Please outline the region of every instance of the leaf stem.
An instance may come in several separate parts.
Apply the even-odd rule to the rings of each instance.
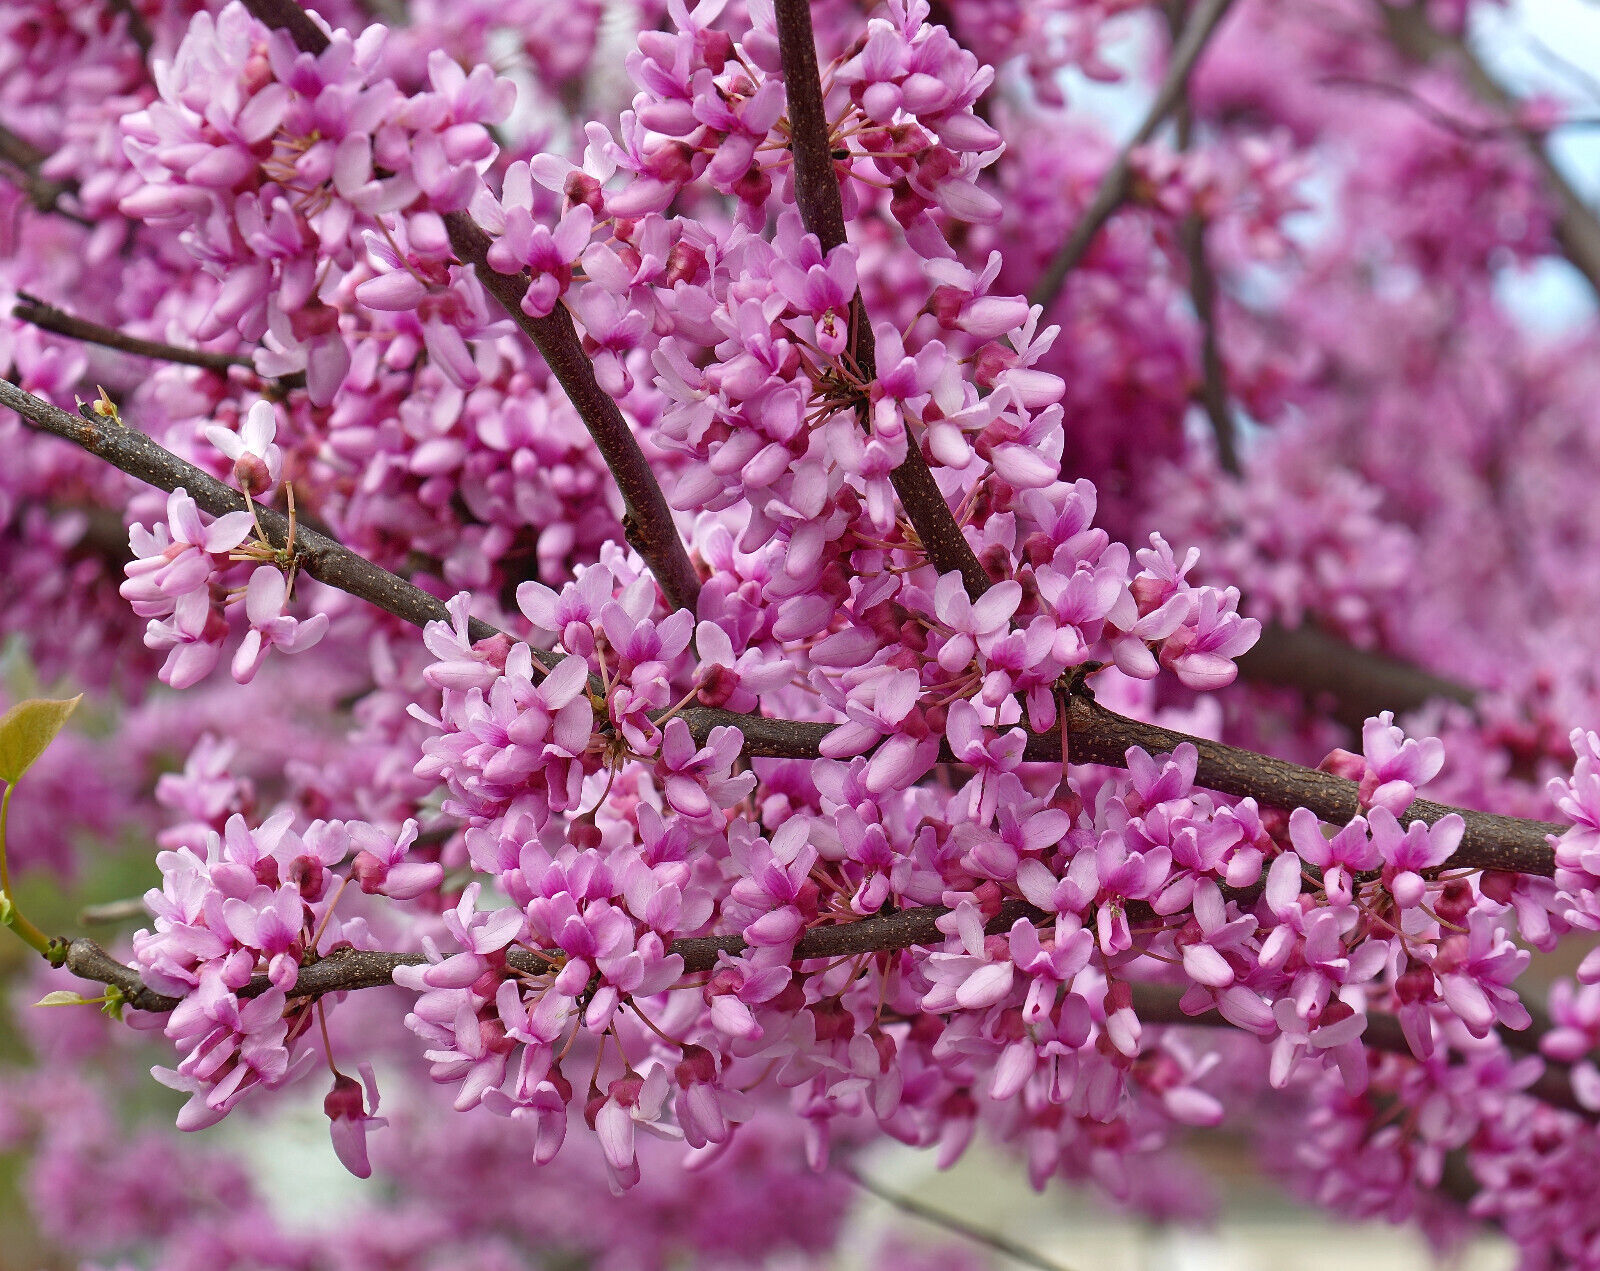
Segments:
[[[23,916],[17,906],[12,893],[8,858],[6,850],[6,833],[11,796],[15,788],[15,783],[7,783],[4,794],[0,796],[0,899],[3,903],[3,922],[42,956],[49,956],[50,941],[39,928]]]

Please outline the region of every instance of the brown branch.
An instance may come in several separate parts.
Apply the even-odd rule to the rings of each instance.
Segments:
[[[1201,380],[1198,397],[1212,427],[1220,466],[1231,475],[1237,476],[1241,473],[1235,420],[1228,399],[1225,368],[1221,357],[1216,315],[1216,279],[1206,250],[1206,219],[1197,211],[1191,211],[1179,226],[1179,240],[1188,273],[1190,295],[1200,334]],[[1185,82],[1175,109],[1178,150],[1188,152],[1193,139],[1194,117]],[[1171,0],[1164,11],[1170,35],[1175,42],[1181,39],[1181,20],[1186,6],[1182,0]]]
[[[1422,4],[1402,4],[1376,0],[1389,40],[1405,58],[1422,65],[1443,57],[1456,65],[1469,89],[1485,103],[1514,117],[1520,102],[1490,74],[1465,41],[1432,25]],[[1556,203],[1556,238],[1563,253],[1600,296],[1600,218],[1555,165],[1538,134],[1526,128],[1515,128]]]
[[[809,930],[796,945],[795,962],[886,952],[942,942],[946,938],[936,921],[949,911],[937,905]],[[304,998],[390,985],[395,968],[426,964],[424,954],[345,949],[337,951],[301,969],[289,998]],[[146,987],[134,969],[119,963],[93,940],[78,938],[65,944],[64,966],[75,975],[121,989],[135,1008],[159,1013],[174,1009],[180,1000]],[[685,975],[714,970],[722,953],[737,956],[748,947],[739,935],[679,939],[668,950],[683,958]],[[531,950],[517,946],[506,953],[511,968],[535,975],[548,970],[548,962]],[[1033,910],[1019,899],[1002,903],[999,915],[988,924],[996,932],[1008,930],[1017,918]],[[270,985],[265,975],[257,975],[239,993],[246,997],[257,996]]]
[[[328,36],[311,18],[304,8],[295,0],[244,0],[246,9],[267,26],[285,31],[301,51],[317,56],[326,50],[331,42]]]
[[[836,1165],[837,1170],[863,1190],[899,1210],[1039,1271],[1069,1271],[1064,1265],[1050,1260],[1038,1252],[997,1233],[978,1227],[955,1215],[951,1214],[909,1195],[889,1189],[863,1173],[852,1163]]]
[[[947,938],[936,923],[949,910],[935,906],[877,916],[808,931],[796,945],[793,963],[896,951],[941,943]],[[302,968],[288,999],[314,999],[330,994],[392,985],[396,968],[427,964],[424,954],[342,949]],[[175,1009],[181,999],[148,988],[133,968],[120,963],[92,939],[54,942],[66,970],[83,979],[116,987],[133,1008],[159,1014]],[[1180,1007],[1183,988],[1167,984],[1135,983],[1134,1010],[1145,1023],[1175,1026],[1234,1027],[1215,1009],[1187,1015]],[[686,976],[713,970],[723,952],[736,957],[748,947],[741,937],[684,938],[671,943],[669,953],[682,957]],[[1572,1088],[1569,1065],[1546,1059],[1545,1072],[1528,1092],[1545,1103],[1592,1118],[1594,1114],[1579,1103]],[[1368,1048],[1407,1057],[1412,1054],[1398,1017],[1378,1012],[1370,1015],[1361,1040]],[[1042,922],[1052,917],[1019,900],[1008,900],[985,926],[990,934],[1004,933],[1023,917]],[[1535,1028],[1519,1032],[1497,1027],[1498,1040],[1514,1053],[1536,1055],[1548,1023],[1536,1023]],[[518,945],[507,951],[507,965],[518,971],[537,976],[549,970],[549,961],[535,951]],[[258,974],[238,992],[243,997],[257,996],[270,986],[266,975]]]
[[[1256,645],[1237,659],[1240,675],[1256,682],[1295,688],[1314,698],[1325,693],[1333,698],[1332,717],[1357,730],[1364,720],[1386,709],[1400,712],[1416,709],[1434,699],[1475,706],[1477,693],[1473,688],[1433,674],[1414,665],[1377,652],[1359,649],[1312,626],[1287,628],[1272,623],[1264,628]]]
[[[1305,806],[1329,824],[1344,824],[1361,811],[1355,783],[1325,772],[1124,717],[1099,705],[1087,694],[1074,694],[1068,701],[1067,719],[1071,760],[1125,768],[1127,752],[1136,747],[1150,754],[1170,753],[1185,742],[1195,747],[1198,756],[1196,784],[1203,788],[1287,810]],[[1467,826],[1451,867],[1503,870],[1547,876],[1554,872],[1554,852],[1546,836],[1563,832],[1566,825],[1517,819],[1418,799],[1405,815],[1431,824],[1452,813],[1460,815]],[[740,727],[745,739],[743,754],[750,757],[815,758],[821,742],[835,725],[768,719],[706,708],[690,708],[680,713],[701,744],[715,726]],[[1029,733],[1024,753],[1025,761],[1059,764],[1062,758],[1060,733]]]
[[[618,405],[598,384],[592,362],[583,349],[571,317],[563,303],[546,317],[530,317],[520,306],[531,280],[526,270],[514,275],[499,274],[486,261],[491,240],[466,212],[456,211],[443,216],[452,246],[460,262],[474,266],[479,281],[532,342],[567,395],[589,431],[619,487],[626,505],[624,528],[628,541],[644,558],[672,608],[695,611],[701,579],[688,556],[664,494]],[[302,51],[320,55],[330,42],[295,0],[245,0],[247,10],[264,23],[287,32]]]
[[[1307,807],[1327,822],[1343,824],[1360,811],[1355,784],[1330,774],[1130,719],[1099,706],[1084,692],[1068,699],[1067,718],[1072,760],[1123,767],[1129,750],[1138,747],[1152,754],[1170,752],[1183,743],[1195,745],[1199,757],[1197,785],[1278,808]],[[243,495],[169,452],[135,429],[67,413],[0,380],[0,401],[43,430],[69,440],[140,480],[168,491],[183,485],[202,509],[216,516],[246,508]],[[444,602],[318,532],[301,525],[296,534],[297,562],[306,573],[418,626],[449,619]],[[1452,865],[1546,875],[1554,871],[1554,853],[1545,836],[1562,832],[1565,826],[1510,818],[1418,800],[1408,814],[1431,823],[1458,811],[1467,829]],[[833,724],[770,719],[693,706],[679,713],[701,744],[715,727],[737,726],[744,735],[743,753],[750,757],[815,758]],[[1024,757],[1029,761],[1061,763],[1061,736],[1053,732],[1028,736]],[[258,506],[258,517],[271,544],[281,548],[287,544],[288,520],[282,513]],[[503,633],[475,618],[468,631],[475,641]]]
[[[233,368],[242,368],[256,374],[253,360],[247,355],[181,347],[133,336],[73,315],[29,293],[19,291],[11,313],[13,317],[51,333],[151,359],[204,368],[224,373]],[[297,372],[284,377],[259,377],[285,390],[305,387],[305,372]]]
[[[1204,219],[1198,213],[1190,213],[1180,226],[1180,237],[1189,273],[1190,293],[1200,330],[1201,380],[1199,399],[1212,426],[1220,467],[1236,477],[1241,471],[1234,419],[1228,399],[1225,368],[1221,357],[1215,309],[1216,280],[1208,258],[1205,241],[1206,227]]]
[[[153,47],[153,38],[149,25],[133,0],[109,0],[110,9],[125,16],[127,33],[139,48],[143,59],[147,64]]]
[[[775,13],[785,87],[793,158],[795,196],[805,230],[817,237],[824,252],[844,244],[847,238],[811,22],[809,0],[776,0]],[[977,600],[992,583],[955,520],[914,436],[908,436],[907,455],[890,476],[898,497],[931,563],[941,574],[957,570],[970,597]],[[853,299],[850,318],[850,348],[862,383],[876,379],[875,340],[859,291]],[[858,418],[871,431],[865,397],[858,404]]]
[[[675,525],[673,514],[641,448],[615,401],[598,385],[592,361],[584,351],[568,309],[561,303],[546,317],[532,318],[520,306],[531,280],[526,271],[512,276],[495,271],[486,261],[491,240],[466,212],[451,212],[444,217],[452,245],[461,262],[474,265],[479,280],[535,345],[588,429],[621,492],[626,506],[624,526],[628,541],[646,561],[672,608],[695,610],[701,581]]]
[[[72,442],[144,483],[169,491],[183,486],[201,509],[215,516],[248,509],[244,495],[175,455],[135,429],[66,412],[0,378],[0,404],[16,411],[37,428]],[[297,529],[294,544],[297,567],[312,577],[366,601],[414,625],[451,620],[443,601],[371,562],[332,539],[302,524]],[[270,544],[280,549],[288,546],[288,519],[283,513],[257,504],[256,515]],[[497,634],[495,627],[473,619],[472,639],[485,639]]]
[[[1115,157],[1078,222],[1035,285],[1029,297],[1032,302],[1048,307],[1056,298],[1068,274],[1079,264],[1099,231],[1130,193],[1133,151],[1147,143],[1182,100],[1190,75],[1215,30],[1233,0],[1200,0],[1173,49],[1169,68],[1140,126]]]
[[[24,192],[37,211],[58,214],[92,229],[93,222],[88,218],[61,205],[62,196],[77,196],[76,182],[51,180],[40,175],[39,168],[48,156],[26,139],[0,125],[0,163],[11,170],[11,180]]]
[[[1193,744],[1198,754],[1197,786],[1238,797],[1254,797],[1261,805],[1286,809],[1305,807],[1329,824],[1344,824],[1360,812],[1356,784],[1328,773],[1122,717],[1077,694],[1068,701],[1071,760],[1123,766],[1127,750],[1136,746],[1152,754],[1171,752],[1180,744]],[[1548,876],[1554,872],[1554,852],[1546,836],[1563,833],[1567,826],[1519,819],[1447,806],[1419,798],[1407,811],[1404,819],[1419,819],[1431,824],[1452,813],[1462,816],[1466,831],[1451,864],[1452,868],[1493,869]],[[1060,761],[1059,738],[1035,734],[1029,737],[1025,758]]]

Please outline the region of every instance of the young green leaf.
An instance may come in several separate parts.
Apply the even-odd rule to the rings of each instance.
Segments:
[[[65,700],[31,699],[20,702],[0,717],[0,780],[14,785],[50,744],[73,712],[81,699],[81,695]]]
[[[73,991],[67,990],[58,990],[48,993],[33,1005],[40,1006],[94,1005],[99,1005],[105,1002],[105,997],[87,998]]]

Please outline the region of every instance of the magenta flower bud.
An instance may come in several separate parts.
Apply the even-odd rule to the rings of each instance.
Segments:
[[[1364,757],[1343,749],[1334,749],[1328,753],[1318,765],[1320,770],[1353,782],[1360,783],[1367,772],[1367,764]]]
[[[334,1083],[324,1100],[324,1112],[330,1119],[357,1118],[365,1114],[364,1096],[360,1082],[342,1073],[335,1076]]]
[[[1481,875],[1479,881],[1480,890],[1486,896],[1500,904],[1511,904],[1520,876],[1506,871],[1496,870],[1486,870]]]
[[[386,864],[370,851],[363,849],[357,853],[352,862],[350,872],[351,877],[357,881],[364,893],[375,894],[379,891],[387,877],[388,871]]]
[[[1430,969],[1418,963],[1412,962],[1408,969],[1399,976],[1396,982],[1396,995],[1403,1004],[1411,1005],[1431,1001],[1437,999],[1437,993],[1434,975]]]
[[[286,881],[295,886],[306,900],[313,902],[321,898],[325,890],[328,872],[322,861],[309,855],[300,855],[291,861],[286,871]]]

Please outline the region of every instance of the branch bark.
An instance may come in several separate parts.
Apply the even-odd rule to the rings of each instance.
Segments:
[[[1174,46],[1168,70],[1141,124],[1112,162],[1081,217],[1030,293],[1030,301],[1048,307],[1056,298],[1066,278],[1081,261],[1099,231],[1129,195],[1133,151],[1147,143],[1183,99],[1192,70],[1233,0],[1201,0]]]
[[[809,0],[776,0],[775,13],[790,125],[796,201],[804,228],[828,251],[845,243],[847,238],[811,22]],[[957,523],[913,435],[908,436],[907,457],[890,475],[898,497],[931,562],[940,573],[959,571],[967,594],[976,601],[992,583]],[[851,350],[862,382],[869,383],[876,378],[875,341],[859,290],[852,302],[850,322]],[[857,409],[863,427],[871,431],[865,398]]]
[[[1126,752],[1136,746],[1152,754],[1170,752],[1183,743],[1195,745],[1199,758],[1196,783],[1205,788],[1279,808],[1308,807],[1325,821],[1342,824],[1360,811],[1354,784],[1333,775],[1123,717],[1098,705],[1086,692],[1068,699],[1067,718],[1071,761],[1126,766]],[[130,428],[70,414],[0,379],[0,401],[43,430],[69,440],[140,480],[167,491],[183,485],[201,508],[215,516],[246,508],[244,496]],[[444,602],[316,531],[301,525],[295,539],[299,567],[318,580],[345,591],[415,625],[449,620]],[[1554,853],[1545,836],[1562,832],[1565,826],[1510,818],[1418,800],[1408,815],[1430,822],[1457,811],[1466,822],[1466,832],[1453,865],[1547,875],[1554,870]],[[744,752],[748,757],[818,758],[820,743],[834,724],[777,720],[703,707],[690,707],[679,713],[702,745],[714,727],[735,725],[745,736]],[[1063,756],[1059,732],[1028,736],[1025,760],[1060,764]],[[282,512],[257,506],[262,529],[275,547],[287,546],[288,522]],[[468,632],[474,641],[505,633],[475,618]]]
[[[453,249],[463,263],[474,265],[480,282],[531,340],[583,420],[621,492],[626,506],[624,526],[628,541],[645,559],[672,608],[695,611],[701,581],[679,534],[671,510],[643,452],[615,401],[598,385],[592,361],[584,351],[568,309],[561,303],[545,318],[530,317],[520,306],[530,281],[526,272],[515,275],[498,274],[486,261],[491,240],[466,212],[451,212],[444,217]]]
[[[18,291],[11,316],[48,332],[142,357],[179,364],[195,366],[224,373],[233,368],[242,368],[256,375],[253,359],[245,355],[209,350],[186,348],[136,337],[73,315],[29,293]],[[297,373],[277,378],[260,377],[284,390],[305,387],[305,373]]]
[[[79,213],[61,206],[63,195],[76,195],[77,189],[75,182],[52,180],[39,175],[39,167],[48,156],[26,139],[0,125],[0,162],[11,170],[11,178],[39,212],[58,214],[92,229],[93,222]]]
[[[244,496],[192,464],[187,463],[135,429],[71,414],[29,394],[0,378],[0,402],[40,429],[74,443],[140,481],[167,491],[183,486],[201,509],[216,517],[249,508]],[[300,524],[294,539],[298,567],[313,578],[364,600],[414,625],[450,620],[444,602],[369,561],[325,535]],[[282,512],[257,504],[256,513],[263,531],[274,548],[289,546],[289,520]],[[489,624],[474,620],[470,633],[473,639],[488,639],[499,632]]]
[[[1474,707],[1477,698],[1474,689],[1381,653],[1359,649],[1312,626],[1286,628],[1275,624],[1265,627],[1257,644],[1237,660],[1240,675],[1256,682],[1295,688],[1314,698],[1325,693],[1333,698],[1332,716],[1353,729],[1359,729],[1364,720],[1384,710],[1403,711],[1417,709],[1431,700],[1440,699]]]
[[[143,15],[132,0],[108,0],[111,9],[125,17],[127,33],[139,48],[141,56],[147,64],[153,47],[153,38],[151,30]]]
[[[1514,117],[1520,102],[1490,74],[1465,41],[1433,26],[1422,3],[1405,4],[1376,0],[1388,38],[1406,59],[1422,65],[1443,57],[1455,62],[1467,87],[1485,103]],[[1521,138],[1556,203],[1556,236],[1561,250],[1600,298],[1600,218],[1555,165],[1538,135],[1519,126],[1512,130]]]
[[[489,238],[466,212],[456,211],[443,216],[453,249],[462,263],[474,266],[479,281],[534,344],[581,417],[618,484],[626,506],[624,526],[628,541],[646,561],[672,608],[695,611],[700,583],[658,481],[615,401],[599,387],[591,360],[583,349],[569,312],[562,304],[544,318],[529,317],[520,306],[531,280],[526,271],[516,275],[500,274],[488,265]],[[267,25],[287,32],[302,51],[317,55],[329,46],[329,39],[295,0],[245,0],[247,10]]]
[[[796,945],[794,962],[836,959],[860,954],[887,953],[944,941],[936,921],[949,911],[941,907],[927,907],[810,930]],[[396,968],[426,964],[424,954],[344,949],[302,968],[288,997],[293,1000],[392,985]],[[118,988],[133,1008],[158,1014],[173,1010],[181,1000],[148,988],[134,969],[119,962],[94,941],[82,937],[65,944],[63,966],[78,977]],[[1179,1005],[1183,990],[1168,984],[1135,983],[1134,1010],[1148,1024],[1233,1028],[1215,1009],[1187,1015]],[[747,946],[736,936],[674,940],[668,951],[683,957],[685,975],[713,970],[722,952],[737,956]],[[1595,1115],[1576,1099],[1568,1065],[1547,1059],[1545,1072],[1528,1092],[1541,1101],[1592,1119]],[[1413,1055],[1398,1017],[1375,1012],[1369,1016],[1362,1040],[1368,1048],[1407,1057]],[[1019,900],[1006,901],[985,927],[992,935],[1007,932],[1019,917],[1043,922],[1050,917]],[[1500,1041],[1516,1054],[1538,1054],[1544,1026],[1521,1032],[1498,1028]],[[507,952],[507,962],[513,969],[536,976],[549,970],[548,960],[523,947],[514,947]],[[266,975],[258,975],[238,993],[243,997],[254,997],[270,987]]]

